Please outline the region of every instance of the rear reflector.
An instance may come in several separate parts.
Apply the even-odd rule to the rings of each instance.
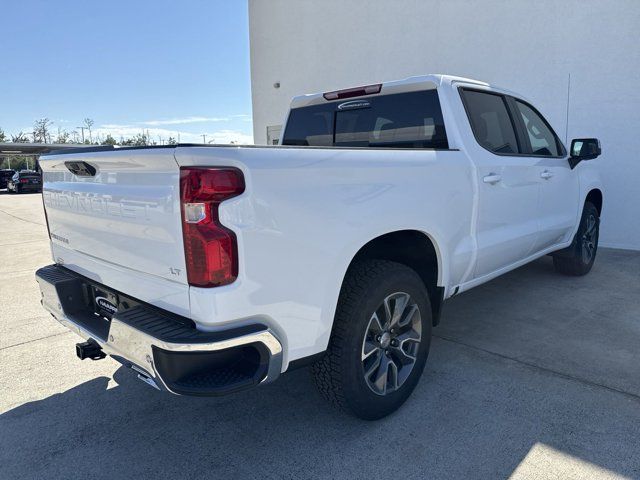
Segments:
[[[373,84],[359,87],[324,93],[323,96],[326,100],[333,100],[349,98],[368,95],[380,93],[382,84]]]
[[[237,240],[234,233],[219,223],[219,206],[221,202],[241,194],[245,190],[244,177],[240,170],[233,168],[214,168],[182,167],[180,174],[181,203],[185,256],[188,281],[190,285],[208,288],[232,283],[238,276],[238,263]]]

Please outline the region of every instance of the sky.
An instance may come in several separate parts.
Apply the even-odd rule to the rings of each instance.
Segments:
[[[153,0],[110,0],[106,2],[67,0],[1,0],[0,8],[0,126],[8,135],[32,131],[35,119],[46,117],[53,121],[52,137],[56,136],[59,129],[79,132],[84,118],[94,119],[93,135],[131,136],[146,130],[154,140],[180,135],[180,142],[202,142],[204,133],[207,142],[225,143],[232,141],[252,143],[252,135],[247,0],[191,0],[175,1]]]

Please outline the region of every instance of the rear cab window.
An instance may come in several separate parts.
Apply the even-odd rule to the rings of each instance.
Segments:
[[[357,99],[341,100],[297,108],[291,110],[281,145],[386,148],[407,148],[448,149],[448,143],[437,90],[431,90],[362,97]]]

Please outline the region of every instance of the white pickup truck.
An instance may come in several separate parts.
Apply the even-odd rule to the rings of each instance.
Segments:
[[[377,419],[395,410],[406,400],[420,378],[428,355],[432,326],[437,325],[444,300],[549,253],[559,273],[582,276],[591,269],[596,253],[603,193],[598,172],[589,161],[601,153],[597,138],[573,139],[569,153],[544,117],[519,95],[481,82],[452,76],[430,75],[293,98],[279,147],[186,145],[139,148],[98,147],[41,157],[43,195],[54,263],[37,271],[44,307],[57,319],[88,341],[76,345],[79,358],[99,359],[111,355],[155,388],[183,395],[218,395],[269,382],[296,366],[309,364],[322,394],[333,403],[360,418]]]

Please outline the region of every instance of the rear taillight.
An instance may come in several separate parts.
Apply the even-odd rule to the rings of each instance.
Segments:
[[[238,262],[237,241],[234,233],[219,223],[219,206],[221,202],[241,194],[245,190],[244,177],[240,170],[233,168],[212,168],[182,167],[180,173],[181,205],[186,266],[189,285],[200,287],[214,287],[232,283],[238,276]]]

